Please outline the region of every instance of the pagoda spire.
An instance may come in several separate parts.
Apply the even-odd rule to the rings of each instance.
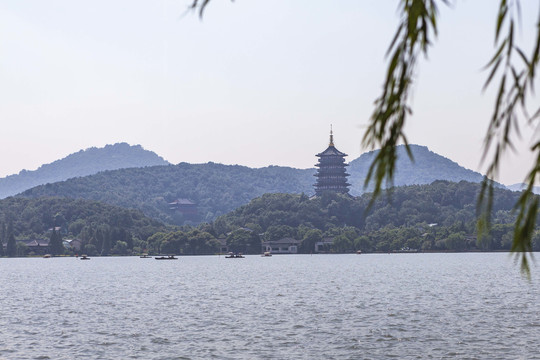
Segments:
[[[330,137],[330,141],[329,146],[334,146],[333,137],[332,125],[331,123]]]

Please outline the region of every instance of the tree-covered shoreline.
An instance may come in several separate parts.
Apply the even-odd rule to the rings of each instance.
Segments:
[[[83,252],[106,255],[111,254],[128,255],[141,244],[145,244],[148,237],[158,231],[164,231],[169,228],[162,223],[144,216],[140,210],[126,209],[88,200],[47,197],[49,198],[28,199],[11,197],[0,201],[0,222],[2,231],[0,237],[4,245],[6,256],[13,256],[32,255],[23,240],[34,240],[38,242],[48,242],[52,244],[48,249],[53,255],[82,253]],[[79,241],[82,247],[73,250],[65,247],[62,242],[75,239]],[[15,248],[8,246],[12,237],[12,243],[16,243]]]
[[[9,198],[0,201],[1,238],[4,244],[6,255],[15,256],[25,252],[10,245],[10,253],[7,254],[7,240],[44,239],[78,240],[82,246],[79,250],[56,248],[55,254],[122,255],[134,255],[146,252],[152,254],[168,253],[182,255],[216,254],[224,250],[251,254],[260,253],[262,242],[272,242],[286,238],[298,241],[298,253],[314,253],[317,242],[326,244],[318,250],[330,253],[351,253],[359,250],[364,253],[478,251],[510,251],[515,216],[513,205],[521,193],[500,189],[495,190],[490,232],[479,243],[476,232],[476,203],[480,188],[479,183],[436,181],[431,184],[395,187],[385,196],[372,203],[371,193],[357,197],[328,193],[313,198],[306,195],[275,193],[265,194],[227,214],[219,217],[215,221],[192,226],[170,226],[144,216],[141,211],[127,209],[87,200],[60,198]],[[539,251],[540,240],[537,230],[533,247]]]

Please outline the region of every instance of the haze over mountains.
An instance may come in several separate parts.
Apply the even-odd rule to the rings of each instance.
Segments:
[[[155,153],[145,150],[139,145],[131,146],[126,143],[118,143],[113,145],[107,145],[102,148],[98,148],[94,147],[71,154],[64,158],[42,166],[33,171],[23,170],[17,174],[8,176],[4,178],[0,178],[0,198],[4,198],[10,196],[15,195],[34,186],[66,180],[71,178],[95,174],[101,171],[135,167],[141,167],[159,165],[168,165],[169,163]]]
[[[527,188],[527,184],[521,183],[517,183],[519,184],[515,184],[507,186],[506,186],[509,190],[516,191],[521,191]],[[534,186],[533,189],[533,193],[538,194],[540,194],[540,186]]]
[[[130,146],[126,144],[114,144],[101,149],[94,148],[76,153],[56,162],[43,166],[34,172],[26,172],[10,177],[12,182],[18,177],[26,181],[19,185],[19,190],[26,184],[42,182],[48,184],[32,187],[18,196],[32,198],[48,196],[88,199],[124,207],[139,209],[149,216],[171,224],[183,224],[186,220],[182,215],[171,211],[169,203],[177,199],[189,199],[198,205],[198,215],[192,222],[210,221],[266,193],[302,193],[313,195],[316,169],[297,169],[288,167],[272,166],[257,169],[236,165],[225,165],[212,163],[200,164],[181,163],[177,165],[171,165],[158,155],[139,146]],[[410,145],[415,161],[411,162],[402,145],[398,149],[398,161],[393,186],[427,184],[437,180],[479,182],[483,179],[481,174],[464,168],[452,161],[434,153],[424,146]],[[364,192],[363,185],[370,164],[377,151],[371,151],[350,162],[348,169],[352,195],[359,195]],[[13,194],[14,187],[5,190],[3,181],[7,179],[0,179],[0,194]],[[47,180],[57,178],[65,181]]]
[[[429,150],[426,146],[414,145],[409,145],[415,161],[411,161],[406,151],[405,146],[398,146],[397,151],[398,160],[397,161],[393,186],[416,185],[429,184],[437,180],[444,180],[454,182],[466,181],[471,182],[481,182],[483,179],[483,175],[479,173],[465,168],[453,161]],[[352,195],[358,195],[364,192],[364,180],[368,172],[370,165],[377,154],[378,150],[363,153],[359,158],[350,162],[347,170],[350,175],[351,191]],[[370,185],[367,190],[370,191],[372,187]]]

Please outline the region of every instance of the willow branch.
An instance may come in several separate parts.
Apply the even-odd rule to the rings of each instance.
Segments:
[[[537,123],[540,116],[540,107],[530,116],[528,112],[528,101],[534,91],[534,83],[537,78],[537,69],[540,56],[540,13],[539,11],[536,27],[536,37],[533,49],[529,56],[516,44],[514,36],[516,24],[521,23],[519,0],[511,1],[501,0],[499,6],[496,22],[495,41],[496,52],[486,67],[490,71],[484,88],[488,87],[495,78],[499,77],[499,84],[493,112],[484,140],[483,161],[490,155],[490,159],[479,199],[479,207],[483,210],[478,223],[479,242],[489,229],[494,182],[497,178],[501,160],[506,152],[514,149],[513,138],[520,137],[518,122],[520,116],[524,116],[529,124]],[[538,182],[540,173],[540,143],[535,143],[530,150],[537,155],[536,161],[532,166],[526,179],[527,186],[516,205],[518,214],[514,230],[514,237],[511,249],[521,261],[521,272],[530,278],[530,257],[532,257],[532,239],[536,225],[538,208],[538,199],[533,192],[534,185]]]

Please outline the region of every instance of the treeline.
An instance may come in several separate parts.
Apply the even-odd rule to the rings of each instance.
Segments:
[[[493,226],[490,233],[478,245],[476,241],[476,202],[481,185],[467,182],[454,183],[443,181],[437,181],[429,185],[421,185],[398,187],[392,189],[388,196],[381,197],[370,206],[371,193],[356,198],[337,194],[327,194],[311,199],[304,195],[274,194],[267,194],[232,212],[216,220],[212,225],[215,233],[224,233],[241,228],[249,228],[262,235],[264,240],[276,240],[283,237],[290,237],[303,241],[302,251],[312,250],[312,244],[325,238],[334,238],[333,252],[347,252],[357,250],[368,251],[396,251],[412,249],[425,251],[500,250],[509,250],[512,240],[515,215],[512,211],[520,193],[496,188],[493,205]],[[536,239],[535,248],[540,244]]]
[[[300,241],[299,251],[303,253],[314,252],[316,243],[324,243],[328,252],[443,251],[492,250],[509,250],[512,242],[515,215],[512,209],[520,194],[506,190],[496,189],[494,196],[491,232],[478,244],[476,238],[476,201],[480,188],[479,184],[464,182],[456,183],[437,181],[429,185],[397,187],[371,204],[371,193],[358,197],[329,193],[316,197],[277,193],[263,195],[212,222],[192,226],[170,227],[147,217],[137,210],[129,210],[93,201],[61,198],[43,198],[37,199],[11,198],[0,201],[0,225],[4,223],[1,238],[6,245],[11,237],[18,240],[47,237],[54,244],[63,239],[79,239],[83,245],[81,251],[93,255],[158,253],[181,254],[214,254],[225,248],[233,252],[260,253],[262,241],[273,241],[290,237]],[[540,242],[538,234],[534,238],[533,249],[538,249]]]
[[[393,188],[388,195],[380,198],[370,206],[371,194],[355,197],[329,193],[313,199],[305,195],[281,194],[266,194],[226,215],[220,217],[211,223],[199,225],[196,229],[189,227],[170,233],[159,233],[149,238],[149,247],[157,252],[164,249],[172,253],[213,253],[220,244],[214,240],[220,239],[233,251],[248,253],[261,252],[261,241],[273,241],[285,238],[293,238],[301,241],[299,251],[305,253],[313,252],[316,243],[331,239],[333,243],[324,250],[330,252],[353,252],[359,250],[367,252],[414,251],[440,251],[509,250],[512,242],[515,216],[512,210],[520,194],[506,190],[496,189],[493,204],[492,228],[479,244],[476,235],[476,201],[480,188],[479,184],[464,182],[456,183],[437,181],[429,185],[419,185]],[[538,233],[532,246],[539,249],[540,241]]]
[[[11,197],[0,201],[0,239],[6,246],[5,256],[24,256],[26,251],[24,245],[20,242],[15,246],[16,240],[36,240],[47,239],[51,241],[49,247],[53,255],[76,252],[62,246],[58,247],[65,239],[76,239],[82,242],[80,252],[106,255],[113,254],[127,255],[134,252],[139,254],[146,246],[146,242],[149,237],[159,231],[167,231],[167,226],[142,214],[140,210],[131,210],[105,204],[99,202],[77,199],[53,198],[28,199]]]

